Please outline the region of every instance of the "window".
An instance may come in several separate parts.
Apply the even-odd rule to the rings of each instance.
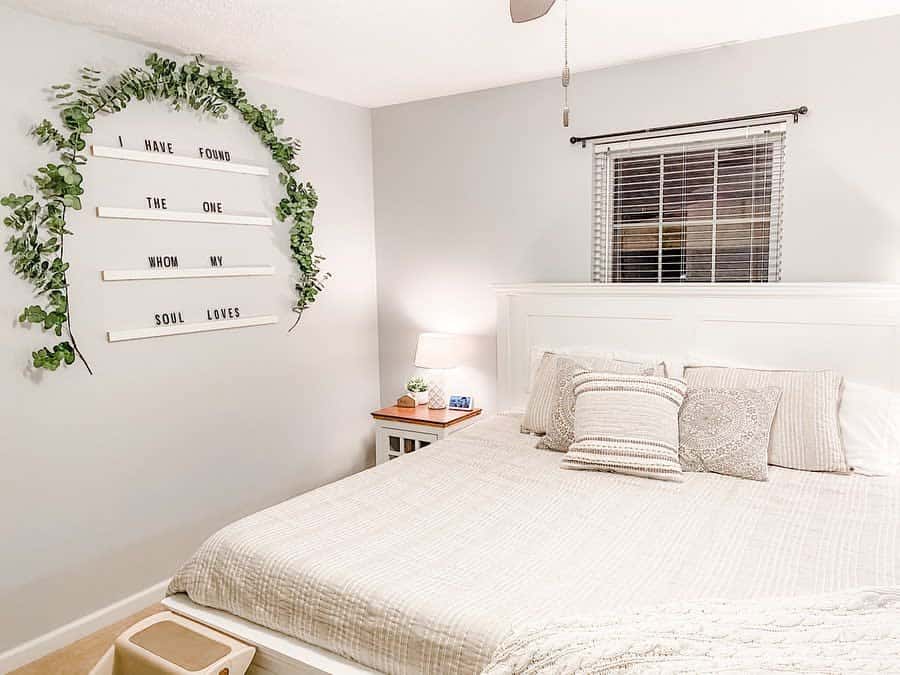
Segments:
[[[662,145],[647,145],[648,141],[632,141],[624,146],[595,145],[593,281],[610,282],[763,282],[780,280],[784,144],[783,126],[737,137],[722,137],[723,132],[713,132],[704,140]]]

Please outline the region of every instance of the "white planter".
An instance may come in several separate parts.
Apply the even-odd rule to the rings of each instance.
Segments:
[[[417,405],[421,405],[427,403],[429,399],[429,395],[427,391],[423,392],[417,392],[407,391],[407,394],[412,397],[416,400]]]

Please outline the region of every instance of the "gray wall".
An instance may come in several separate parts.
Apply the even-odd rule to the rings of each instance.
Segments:
[[[808,105],[812,111],[799,125],[788,128],[783,277],[785,281],[893,281],[897,280],[900,213],[897,160],[900,149],[900,90],[891,84],[900,55],[900,16],[885,19],[574,75],[571,94],[573,125],[569,131],[560,127],[561,89],[556,79],[377,109],[373,117],[381,379],[381,398],[386,403],[398,395],[411,370],[416,336],[421,330],[444,330],[475,335],[467,365],[457,371],[457,389],[473,390],[481,406],[494,402],[495,313],[491,282],[589,281],[591,185],[590,151],[569,145],[567,137]]]
[[[278,180],[93,159],[86,168],[85,210],[70,221],[77,235],[67,242],[75,333],[97,372],[92,378],[78,365],[54,374],[33,374],[25,366],[45,335],[16,325],[15,316],[30,299],[30,286],[5,270],[0,275],[0,594],[0,652],[167,578],[207,535],[229,521],[365,467],[372,458],[370,411],[378,403],[378,380],[370,111],[258,81],[243,81],[252,100],[274,104],[287,120],[284,130],[304,140],[303,171],[319,191],[316,242],[334,276],[295,332],[287,336],[293,291],[285,225],[279,225],[270,233],[254,228],[102,221],[92,215],[96,204],[140,207],[144,194],[167,194],[172,209],[199,210],[201,199],[222,199],[229,210],[259,212],[279,196]],[[26,175],[52,156],[26,135],[32,123],[52,114],[43,87],[75,76],[78,65],[91,64],[113,71],[143,61],[147,48],[0,7],[0,59],[3,63],[3,104],[0,108],[0,192],[21,191]],[[190,152],[198,141],[231,149],[236,158],[274,165],[251,132],[237,119],[217,122],[139,102],[123,113],[96,121],[92,142],[115,145],[120,134],[133,146],[149,135],[175,140],[178,151]],[[239,304],[246,314],[278,313],[280,325],[108,345],[106,329],[150,326],[155,311],[180,308],[192,320],[204,320],[206,306]],[[232,264],[276,264],[275,278],[102,283],[100,269],[145,267],[148,253],[177,253],[183,264],[205,265],[206,256],[219,251]]]
[[[559,82],[550,80],[369,111],[258,81],[243,82],[254,100],[274,103],[304,142],[303,167],[320,192],[316,241],[335,277],[295,333],[286,336],[291,275],[282,228],[265,237],[239,228],[103,222],[90,215],[97,204],[132,205],[148,193],[161,192],[187,210],[199,200],[224,194],[229,209],[255,211],[279,195],[274,180],[191,172],[191,179],[172,183],[173,170],[93,160],[86,169],[86,209],[71,221],[78,234],[69,242],[75,332],[98,373],[90,378],[80,367],[43,377],[24,367],[43,335],[18,326],[13,319],[30,298],[28,285],[9,274],[0,275],[0,542],[0,651],[166,578],[206,534],[232,519],[362,468],[371,458],[371,428],[366,412],[378,402],[379,343],[382,402],[392,401],[410,373],[417,332],[434,329],[470,335],[465,363],[454,375],[452,388],[474,392],[480,405],[494,405],[494,282],[587,280],[589,275],[590,152],[569,146],[567,136],[808,104],[812,113],[788,134],[784,280],[896,280],[900,202],[895,164],[900,146],[900,93],[892,84],[892,67],[900,58],[900,17],[576,75],[572,88],[573,128],[559,128]],[[81,62],[115,70],[143,59],[142,46],[0,8],[0,55],[4,63],[4,104],[0,109],[0,192],[22,190],[24,177],[49,156],[26,135],[31,125],[50,112],[42,86],[72,77]],[[121,133],[131,145],[150,134],[164,135],[187,149],[199,140],[226,145],[248,162],[268,160],[240,121],[209,122],[146,103],[97,123],[93,142],[112,144]],[[283,317],[280,326],[108,345],[104,330],[146,325],[153,312],[172,307],[196,316],[207,306],[234,304]],[[199,265],[213,247],[236,263],[276,263],[274,279],[102,284],[99,269],[141,267],[148,252],[172,250]],[[378,302],[376,322],[374,234],[377,238]],[[377,227],[373,228],[373,154]]]

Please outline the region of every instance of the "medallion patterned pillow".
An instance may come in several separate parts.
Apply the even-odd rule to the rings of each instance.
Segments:
[[[631,374],[665,376],[665,366],[662,362],[656,363],[651,362],[639,363],[608,359],[591,369],[571,358],[557,358],[554,363],[555,367],[550,387],[552,394],[549,419],[547,420],[546,433],[537,444],[538,448],[567,452],[574,439],[575,403],[574,384],[573,380],[576,374],[585,370],[626,374]]]
[[[685,378],[690,387],[749,388],[755,389],[773,387],[781,389],[782,393],[770,432],[768,462],[773,465],[802,470],[847,473],[849,469],[844,450],[838,414],[841,398],[843,377],[832,371],[800,371],[700,366],[690,366],[685,369]]]
[[[683,477],[678,458],[678,414],[686,393],[686,384],[681,380],[662,377],[589,372],[580,372],[574,376],[575,410],[575,438],[562,462],[563,468],[605,471],[665,480],[681,481]]]
[[[767,480],[768,452],[770,432],[782,391],[776,387],[757,389],[703,388],[689,388],[679,416],[679,458],[684,471],[709,472],[762,481]]]
[[[639,363],[618,360],[609,355],[574,354],[564,355],[545,351],[536,372],[521,429],[524,433],[547,434],[551,427],[551,419],[558,410],[561,393],[569,393],[568,403],[574,410],[574,397],[571,393],[571,377],[577,370],[586,370],[602,372],[637,373],[651,372],[652,374],[665,375],[665,363]],[[567,448],[569,440],[564,446],[554,441],[550,446],[538,445],[542,447],[563,450]]]

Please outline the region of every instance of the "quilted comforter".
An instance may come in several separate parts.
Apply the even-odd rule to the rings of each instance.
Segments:
[[[900,586],[900,480],[771,469],[768,483],[707,474],[689,474],[682,484],[617,475],[559,469],[560,453],[535,449],[535,438],[520,434],[518,417],[496,416],[417,452],[281,503],[229,525],[207,540],[174,577],[169,591],[325,648],[384,673],[475,673],[483,670],[513,626],[554,617],[587,616],[666,604],[720,599],[733,602],[826,593],[862,586]]]

